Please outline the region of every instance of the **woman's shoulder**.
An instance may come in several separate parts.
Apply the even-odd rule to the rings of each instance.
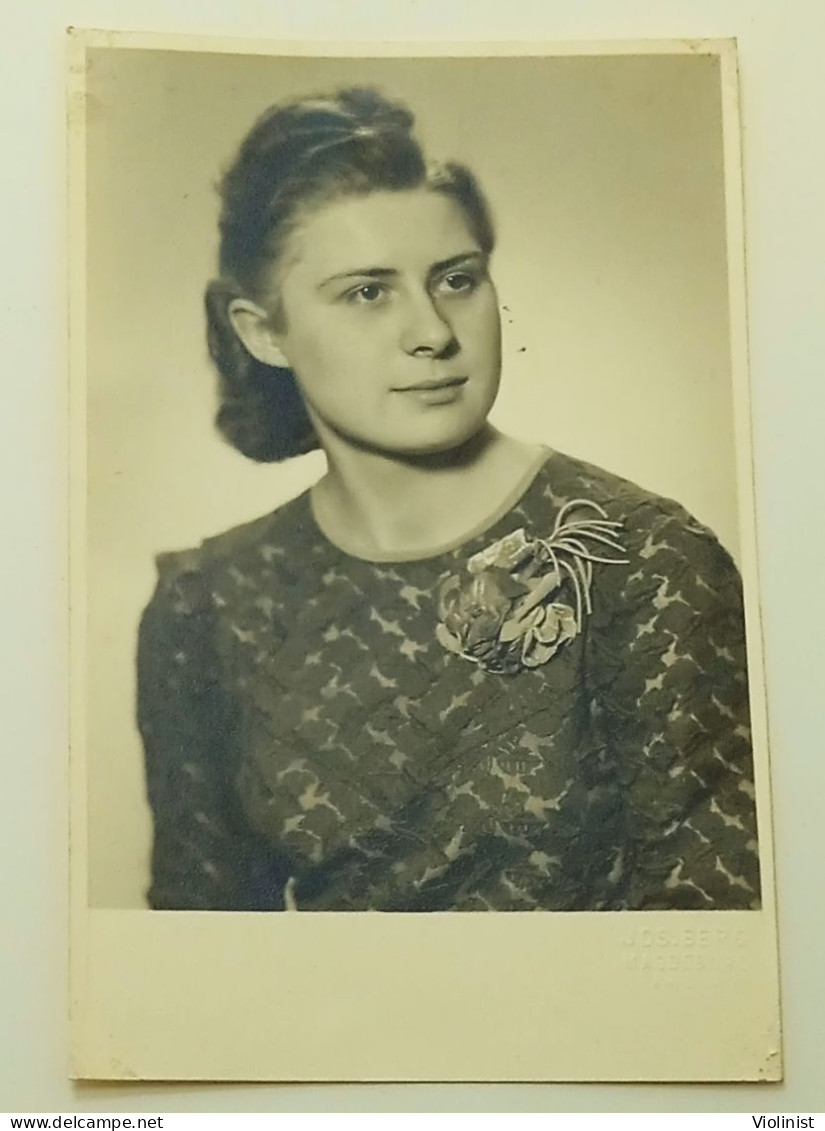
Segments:
[[[689,559],[694,562],[706,559],[708,565],[717,560],[732,564],[732,559],[713,531],[693,515],[684,505],[672,498],[658,494],[629,479],[587,461],[554,451],[541,470],[543,496],[558,510],[578,501],[584,504],[594,504],[605,512],[607,518],[620,524],[620,537],[633,557],[647,564],[658,558]]]
[[[583,459],[558,451],[552,451],[541,469],[540,476],[545,485],[545,496],[563,505],[577,498],[595,503],[610,512],[627,517],[637,513],[649,523],[661,518],[675,519],[699,530],[707,530],[678,501],[645,488],[634,481]]]
[[[308,499],[307,490],[271,512],[204,538],[198,545],[158,553],[155,557],[158,580],[157,595],[169,602],[174,612],[196,613],[213,604],[213,593],[227,577],[242,587],[245,581],[254,586],[256,576],[278,563],[304,558],[308,543],[317,539]]]
[[[608,624],[652,623],[654,612],[664,626],[674,628],[675,621],[699,618],[705,623],[726,624],[734,636],[741,636],[743,609],[741,578],[735,561],[710,528],[698,520],[683,505],[591,463],[555,452],[542,469],[538,495],[534,494],[532,524],[552,528],[561,514],[574,521],[560,532],[565,546],[587,550],[592,559],[591,565],[594,627],[603,632]],[[605,528],[575,522],[577,518],[592,519],[598,512],[586,509],[590,503],[613,525]],[[590,529],[602,534],[609,533],[613,545],[602,544],[596,537],[583,546],[581,531]],[[584,506],[580,515],[571,504],[578,502]]]

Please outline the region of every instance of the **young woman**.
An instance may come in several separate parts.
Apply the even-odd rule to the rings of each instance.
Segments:
[[[149,901],[152,907],[251,910],[592,910],[756,907],[760,899],[741,593],[736,568],[714,537],[679,506],[576,459],[505,436],[488,424],[501,369],[498,302],[488,267],[495,240],[487,205],[472,175],[460,165],[427,163],[412,133],[412,114],[373,91],[354,89],[273,108],[254,125],[222,183],[219,277],[206,291],[210,351],[220,378],[219,428],[246,457],[271,462],[323,447],[328,471],[313,488],[274,512],[186,552],[160,555],[160,583],[142,621],[139,654],[139,713],[155,832]]]

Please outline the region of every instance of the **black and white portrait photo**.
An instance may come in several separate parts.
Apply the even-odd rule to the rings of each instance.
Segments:
[[[523,1015],[546,1001],[616,1001],[611,1059],[589,1053],[585,1005],[579,1038],[546,1034],[545,1060],[504,1035],[516,1078],[607,1079],[642,1070],[654,1078],[699,1078],[714,1051],[691,1039],[688,1058],[664,1065],[660,1024],[701,997],[721,1034],[770,1015],[772,886],[766,734],[749,441],[739,174],[731,48],[535,52],[285,52],[92,40],[83,51],[83,121],[74,295],[75,527],[74,861],[83,1001],[90,1003],[81,1062],[106,1076],[110,1048],[128,1049],[147,1074],[227,1079],[380,1078],[382,1007],[412,994],[421,1017],[464,985],[463,1029],[494,986],[502,1034],[535,1030]],[[499,1060],[438,1054],[411,1022],[386,1053],[426,1078],[497,1078]],[[291,970],[294,1000],[283,1016],[317,1017],[333,1054],[280,1032],[255,1003],[278,968]],[[655,1018],[625,1067],[620,1017]],[[231,1019],[211,1061],[193,1037],[219,1017]],[[365,994],[377,1018],[350,1041],[334,1027],[362,1010]],[[239,996],[221,973],[241,960],[251,974]],[[718,1071],[740,1071],[732,1052]]]
[[[142,612],[136,649],[136,716],[152,822],[147,904],[160,910],[534,911],[758,908],[760,882],[741,576],[701,496],[671,498],[591,445],[574,450],[561,420],[568,401],[583,401],[594,434],[632,432],[626,443],[687,449],[688,475],[731,462],[731,407],[710,435],[702,419],[702,398],[729,396],[724,364],[691,358],[689,401],[665,423],[647,406],[645,389],[626,382],[627,358],[599,375],[614,387],[611,399],[582,371],[594,363],[591,335],[610,353],[630,347],[620,322],[634,317],[639,353],[655,352],[656,381],[681,381],[679,305],[723,284],[723,230],[713,225],[724,200],[717,129],[702,132],[670,108],[688,86],[707,94],[700,109],[712,121],[712,60],[600,59],[592,110],[622,132],[621,100],[646,99],[659,132],[630,166],[628,150],[591,160],[578,185],[556,120],[565,113],[553,90],[589,61],[564,60],[546,68],[546,93],[505,107],[467,81],[480,64],[439,60],[357,68],[310,59],[250,84],[248,121],[215,139],[205,124],[187,120],[185,97],[163,74],[164,57],[118,60],[108,80],[105,57],[97,112],[106,120],[106,82],[128,82],[137,61],[154,76],[155,127],[168,135],[118,137],[126,158],[148,153],[157,196],[184,221],[187,194],[208,194],[212,222],[177,238],[168,215],[146,208],[143,187],[111,147],[99,159],[97,177],[129,180],[129,192],[102,204],[108,291],[89,306],[118,339],[128,322],[140,328],[121,390],[130,416],[118,443],[141,444],[145,429],[163,411],[166,429],[151,447],[154,476],[191,460],[181,398],[170,388],[159,405],[145,373],[169,350],[163,384],[189,383],[206,439],[225,462],[251,460],[277,499],[280,471],[312,451],[324,464],[310,485],[258,514],[218,530],[208,517],[219,469],[204,466],[197,483],[203,535],[187,546],[187,530],[159,529],[156,587]],[[578,313],[579,357],[569,343],[553,362],[571,257],[616,321],[605,324],[599,303]],[[554,229],[573,216],[590,227],[635,224],[635,261],[612,263],[617,248]],[[497,398],[516,379],[528,412],[528,433],[494,415]],[[542,86],[537,63],[502,60],[492,78]],[[673,244],[706,243],[691,280]],[[503,347],[503,327],[537,319],[525,333],[535,344]],[[645,214],[670,206],[669,230],[644,231]],[[197,55],[188,63],[228,73],[232,61]],[[174,348],[186,349],[198,377],[173,365]],[[650,280],[671,291],[641,308]],[[412,91],[432,71],[441,96]],[[122,92],[123,112],[151,119]],[[523,273],[530,310],[510,278]],[[200,279],[187,246],[199,239]],[[695,333],[713,332],[696,309]],[[143,243],[142,265],[124,246]],[[699,174],[677,162],[705,159]],[[704,490],[733,490],[710,478]]]

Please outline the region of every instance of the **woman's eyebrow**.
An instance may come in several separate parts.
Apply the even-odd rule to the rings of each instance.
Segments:
[[[474,262],[478,262],[485,263],[487,256],[483,252],[477,249],[472,249],[439,262],[433,265],[428,272],[430,276],[442,273],[455,267]]]
[[[399,272],[396,269],[390,268],[375,267],[358,268],[343,272],[338,273],[329,277],[318,284],[318,289],[322,289],[331,283],[352,278],[370,277],[375,278],[385,278],[397,276]]]
[[[338,273],[327,278],[318,284],[318,289],[322,289],[332,283],[354,278],[376,278],[383,279],[395,277],[400,273],[397,269],[377,266],[358,268]],[[486,257],[484,253],[476,249],[471,249],[434,264],[428,269],[428,278],[460,265],[476,261],[485,261]]]

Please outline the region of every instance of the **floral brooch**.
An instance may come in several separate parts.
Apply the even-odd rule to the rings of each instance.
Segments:
[[[543,665],[581,632],[584,617],[592,611],[591,588],[594,564],[627,564],[624,548],[617,539],[622,523],[608,520],[605,510],[590,500],[572,500],[561,509],[549,538],[529,538],[521,527],[470,557],[462,571],[446,578],[440,589],[437,637],[442,646],[491,672],[509,674]],[[572,595],[573,605],[561,599]]]

